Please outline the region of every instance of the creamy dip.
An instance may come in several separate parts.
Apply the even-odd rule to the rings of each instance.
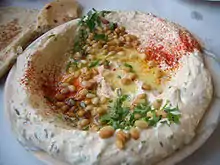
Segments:
[[[104,96],[110,100],[118,95],[116,92],[119,89],[124,94],[130,95],[130,101],[126,103],[130,105],[139,94],[146,93],[150,104],[157,100],[163,99],[162,107],[166,104],[166,100],[169,100],[172,107],[178,107],[179,111],[175,111],[173,115],[181,115],[179,119],[180,121],[176,123],[167,117],[161,118],[155,125],[145,129],[137,128],[140,132],[140,138],[127,140],[124,150],[120,150],[115,143],[119,129],[116,129],[114,134],[108,138],[104,139],[100,138],[101,131],[93,131],[83,130],[67,124],[60,119],[51,111],[51,107],[48,102],[44,97],[44,91],[38,89],[40,78],[32,77],[32,79],[24,80],[32,67],[38,77],[46,65],[52,63],[58,66],[65,64],[61,56],[66,53],[73,40],[77,25],[78,20],[72,21],[57,28],[48,33],[36,41],[32,47],[25,51],[23,55],[18,58],[16,73],[16,81],[14,83],[15,92],[11,100],[11,119],[19,141],[29,146],[33,146],[41,149],[45,151],[55,158],[71,164],[103,164],[107,165],[120,164],[153,164],[172,154],[176,150],[189,143],[194,137],[196,132],[196,128],[205,112],[211,100],[213,91],[210,74],[206,69],[203,62],[202,55],[196,43],[193,50],[191,43],[195,42],[191,35],[176,24],[161,19],[153,15],[137,12],[112,12],[105,17],[108,21],[117,22],[119,25],[124,26],[128,33],[137,36],[141,43],[136,50],[128,51],[125,55],[132,55],[133,57],[124,59],[127,65],[132,67],[132,68],[139,78],[135,79],[132,84],[127,85],[121,84],[121,80],[125,75],[120,69],[120,61],[124,58],[116,59],[112,59],[110,65],[115,69],[106,71],[103,65],[97,66],[97,74],[92,79],[98,82],[97,93],[98,96]],[[155,56],[150,50],[150,46],[164,45],[163,55]],[[149,69],[150,62],[142,66],[140,61],[145,60],[145,55],[149,61],[153,61],[154,57],[157,64],[155,69]],[[162,70],[167,75],[158,82],[154,74],[157,70]],[[167,55],[170,50],[174,50],[174,58],[168,60]],[[143,83],[150,84],[153,90],[147,90],[143,89]],[[56,72],[51,65],[50,71]],[[47,75],[50,79],[49,71]],[[125,130],[126,134],[130,130]],[[182,45],[179,51],[179,45]]]

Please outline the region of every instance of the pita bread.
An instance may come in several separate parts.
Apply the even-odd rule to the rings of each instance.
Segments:
[[[14,20],[18,24],[17,27],[19,30],[18,34],[9,41],[6,45],[2,46],[2,51],[0,48],[0,78],[10,69],[19,54],[21,54],[24,49],[33,41],[38,37],[53,28],[75,18],[79,17],[80,13],[80,8],[77,2],[73,0],[56,0],[48,4],[42,9],[38,16],[38,10],[31,10],[23,8],[12,7],[4,8],[0,8],[0,14],[2,18],[0,18],[0,24],[5,25],[9,22]],[[26,29],[24,28],[29,27]],[[0,42],[1,44],[1,39]]]
[[[1,7],[0,10],[0,78],[7,70],[11,63],[16,59],[17,55],[18,54],[22,52],[22,47],[28,45],[31,38],[32,40],[36,34],[34,32],[32,35],[33,28],[33,24],[36,24],[36,19],[38,12],[38,10],[34,9],[29,9],[17,7]]]
[[[50,28],[55,27],[64,23],[71,20],[78,18],[80,14],[80,8],[78,3],[74,0],[55,0],[57,1],[53,1],[44,6],[44,8],[40,11],[37,24],[38,24],[38,28],[45,29],[46,27],[46,29]]]

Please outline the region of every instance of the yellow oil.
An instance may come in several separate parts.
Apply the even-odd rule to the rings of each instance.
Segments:
[[[110,84],[113,89],[117,88],[121,88],[123,93],[134,93],[137,91],[138,87],[137,83],[134,81],[128,85],[126,85],[122,84],[121,80],[125,75],[126,73],[122,70],[122,66],[126,63],[132,66],[132,70],[137,76],[137,80],[141,81],[151,86],[153,88],[151,89],[161,90],[161,83],[159,83],[157,75],[155,74],[160,68],[156,66],[151,68],[145,58],[145,54],[140,53],[136,50],[132,49],[125,49],[125,55],[121,56],[122,55],[112,55],[108,57],[107,56],[107,60],[114,62],[116,62],[120,65],[117,67],[113,69],[115,70],[105,70],[103,76],[104,76],[106,81]],[[99,58],[106,58],[106,56],[99,56]]]

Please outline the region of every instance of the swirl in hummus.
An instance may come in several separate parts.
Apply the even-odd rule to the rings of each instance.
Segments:
[[[178,25],[150,14],[138,12],[98,11],[92,10],[83,18],[69,22],[53,30],[40,38],[18,58],[16,73],[17,80],[15,84],[16,91],[13,96],[11,105],[14,110],[11,114],[19,141],[31,146],[35,146],[47,152],[54,157],[70,164],[103,164],[107,165],[120,164],[153,164],[172,154],[176,150],[189,143],[195,135],[197,126],[205,112],[212,98],[212,88],[211,77],[204,65],[199,44],[190,33]]]

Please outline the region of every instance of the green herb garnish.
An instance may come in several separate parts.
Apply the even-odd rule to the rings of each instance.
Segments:
[[[82,54],[82,55],[86,55],[87,54],[86,50],[83,49],[83,47],[86,43],[89,33],[93,33],[94,35],[94,39],[96,40],[100,40],[107,41],[108,39],[106,35],[104,34],[99,34],[96,32],[96,28],[99,27],[103,28],[102,27],[102,20],[103,20],[105,15],[111,12],[109,11],[98,11],[93,8],[93,9],[88,12],[87,15],[82,17],[78,23],[78,26],[77,33],[74,40],[74,46],[73,51],[74,53],[78,52]],[[108,24],[110,24],[107,20]]]
[[[92,68],[98,65],[99,65],[100,60],[97,60],[93,61],[90,63],[89,68]]]
[[[102,116],[100,119],[101,122],[104,123],[109,124],[107,125],[112,125],[115,129],[120,128],[122,129],[127,125],[125,121],[126,116],[129,114],[129,108],[127,107],[123,107],[124,100],[125,101],[128,97],[127,95],[123,95],[116,99],[116,100],[113,105],[110,109],[110,113],[107,114]]]
[[[163,107],[165,112],[167,112],[167,118],[162,118],[162,116],[157,116],[156,114],[156,110],[152,108],[152,106],[146,101],[145,103],[141,103],[136,106],[135,107],[133,111],[131,111],[129,107],[125,107],[124,104],[128,97],[127,95],[121,95],[121,93],[115,101],[114,101],[112,106],[110,106],[109,113],[104,115],[100,117],[100,121],[105,124],[113,126],[116,129],[130,129],[134,124],[137,119],[134,118],[135,114],[140,114],[141,116],[140,120],[141,119],[146,121],[149,125],[150,126],[156,126],[158,122],[163,123],[165,123],[169,125],[171,124],[169,123],[179,123],[180,114],[179,111],[178,107],[174,108],[171,107],[167,104]],[[146,117],[148,112],[152,112],[152,117]]]
[[[70,67],[78,68],[78,61],[76,60],[72,61],[69,61],[66,66],[66,71],[67,73]]]
[[[120,79],[122,78],[120,75],[116,76]]]
[[[132,72],[134,72],[132,65],[131,65],[127,63],[125,63],[124,66],[131,69],[129,70]]]
[[[109,29],[113,31],[113,29],[114,31],[117,26],[117,24],[115,23],[110,22],[109,25]]]
[[[104,34],[95,34],[94,37],[95,40],[102,40],[107,41],[108,39],[108,37]]]

